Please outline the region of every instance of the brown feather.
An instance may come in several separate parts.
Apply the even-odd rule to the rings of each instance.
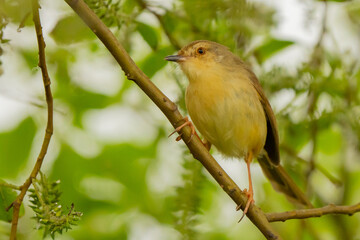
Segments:
[[[246,66],[247,71],[252,82],[259,95],[261,103],[262,103],[267,120],[267,135],[265,144],[264,148],[266,152],[262,155],[258,156],[258,161],[265,175],[270,181],[275,190],[282,192],[291,202],[307,207],[313,207],[311,203],[306,196],[302,191],[296,184],[280,164],[279,145],[279,141],[277,125],[275,115],[268,100],[265,95],[261,86],[257,78],[253,72]]]
[[[282,166],[279,164],[277,166],[271,163],[269,157],[265,151],[264,155],[258,156],[258,161],[265,175],[269,180],[275,190],[284,193],[287,199],[291,202],[299,206],[308,208],[312,208],[313,206],[307,197],[292,179]]]
[[[268,100],[265,95],[261,86],[257,78],[253,72],[249,69],[248,68],[249,77],[258,93],[267,119],[267,136],[264,148],[266,151],[272,163],[276,165],[279,165],[280,161],[279,150],[279,141],[277,125],[275,115]]]

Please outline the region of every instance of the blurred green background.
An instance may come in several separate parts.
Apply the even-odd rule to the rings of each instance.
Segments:
[[[291,175],[307,194],[317,208],[330,203],[350,205],[360,201],[360,90],[360,1],[262,0],[243,1],[239,0],[175,0],[171,1],[149,0],[86,0],[89,5],[114,33],[138,65],[165,94],[179,104],[182,112],[186,114],[183,95],[187,81],[175,64],[165,62],[164,58],[193,40],[206,39],[224,44],[251,65],[260,80],[276,114],[280,133],[282,163]],[[60,180],[61,204],[67,210],[73,202],[83,216],[74,229],[61,235],[55,239],[126,239],[137,240],[198,239],[202,240],[249,239],[263,239],[262,235],[246,218],[238,224],[241,213],[235,211],[235,205],[197,161],[193,160],[183,143],[166,136],[174,130],[159,110],[133,82],[127,80],[111,55],[64,1],[40,1],[47,60],[54,98],[54,133],[42,170],[51,181]],[[30,0],[1,0],[0,5],[0,62],[0,179],[20,186],[31,171],[41,146],[46,123],[46,105],[38,61],[36,37],[31,17]],[[328,216],[304,220],[291,220],[284,223],[273,223],[274,228],[286,239],[360,239],[360,213],[353,216]],[[253,176],[256,204],[266,212],[285,211],[295,208],[282,195],[274,191],[263,175],[258,165],[253,163]],[[25,213],[19,221],[18,239],[42,239],[43,232],[33,218],[34,214],[25,197]],[[213,155],[241,188],[248,186],[245,162],[234,160],[226,160],[213,148]],[[9,239],[10,223],[0,220],[0,240]],[[0,188],[2,195],[9,189]]]

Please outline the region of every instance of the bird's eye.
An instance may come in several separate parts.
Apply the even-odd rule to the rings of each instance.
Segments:
[[[205,52],[205,50],[204,49],[200,47],[200,48],[197,49],[197,52],[200,54],[204,54]]]

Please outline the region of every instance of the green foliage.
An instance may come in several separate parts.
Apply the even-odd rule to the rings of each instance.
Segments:
[[[332,155],[337,153],[341,150],[343,141],[341,132],[337,129],[331,128],[327,128],[329,129],[325,129],[320,132],[319,131],[318,139],[317,137],[319,151],[328,155]]]
[[[38,63],[38,52],[36,51],[29,51],[23,50],[25,51],[21,51],[21,53],[28,66],[29,69],[32,69],[37,67]],[[37,71],[32,71],[33,74],[37,73],[35,72]]]
[[[11,222],[13,213],[12,208],[8,211],[6,210],[16,198],[17,196],[16,192],[12,189],[10,187],[6,186],[6,184],[4,181],[0,180],[0,220],[2,221]],[[22,212],[21,215],[25,214],[24,213],[23,207],[22,209],[21,207]]]
[[[235,213],[233,203],[217,185],[204,176],[201,165],[192,159],[187,151],[175,155],[182,143],[178,143],[174,148],[166,137],[171,130],[170,125],[134,83],[126,80],[122,72],[114,76],[102,71],[103,64],[86,66],[82,60],[90,56],[116,71],[118,66],[101,43],[73,12],[45,24],[52,1],[47,1],[41,9],[41,15],[44,26],[55,26],[50,30],[54,45],[45,31],[47,65],[52,83],[55,110],[54,136],[45,159],[43,168],[52,179],[61,179],[61,184],[49,182],[45,177],[35,181],[31,194],[32,205],[39,225],[47,234],[63,232],[63,238],[82,239],[140,239],[144,236],[153,236],[157,239],[261,239],[260,233],[247,221],[237,224],[239,213]],[[225,0],[178,0],[166,5],[153,1],[144,1],[124,0],[86,0],[90,7],[114,33],[142,70],[186,113],[184,97],[187,81],[174,64],[163,61],[165,57],[193,40],[204,39],[216,41],[225,45],[252,65],[277,115],[281,146],[281,162],[299,186],[306,190],[315,205],[320,206],[330,203],[351,204],[360,200],[358,175],[360,171],[359,159],[360,139],[360,61],[350,52],[343,51],[336,24],[328,24],[322,41],[311,46],[296,38],[283,39],[273,31],[283,24],[282,15],[265,1]],[[0,71],[0,93],[1,116],[11,113],[18,125],[7,130],[0,122],[0,179],[20,183],[27,177],[41,145],[46,118],[46,111],[20,99],[35,99],[44,103],[40,73],[37,69],[39,50],[25,40],[23,45],[15,33],[19,25],[25,27],[20,36],[35,39],[30,14],[30,0],[0,1],[0,20],[1,60],[6,61],[5,75]],[[284,238],[297,239],[349,239],[360,238],[359,215],[346,218],[331,217],[308,220],[304,222],[291,221],[274,225]],[[268,212],[294,209],[283,196],[275,192],[260,172],[253,171],[256,205]],[[360,26],[358,1],[327,1],[329,20],[338,9],[337,22],[348,31],[357,34]],[[274,65],[273,59],[284,59],[282,51],[288,47],[301,50],[299,57],[303,62],[293,67]],[[17,197],[12,189],[0,187],[0,205],[6,207]],[[64,233],[79,217],[72,207],[64,209],[57,206],[71,206],[73,201],[85,213],[78,227]],[[20,234],[37,231],[23,218],[19,239],[39,239],[39,236]],[[309,9],[323,10],[325,3],[314,0],[306,3]],[[7,103],[6,88],[15,91],[14,106]],[[124,131],[130,126],[137,126],[143,137],[141,141],[133,137],[137,132]],[[308,24],[319,25],[313,13],[309,10],[307,18]],[[0,211],[0,220],[9,221],[12,214]],[[355,37],[345,35],[340,39],[353,40],[353,46],[360,45]],[[87,71],[94,75],[90,80],[80,74]],[[76,73],[75,64],[87,69]],[[27,107],[19,114],[18,104]],[[109,87],[110,79],[120,82]],[[132,108],[132,113],[118,111]],[[0,228],[0,235],[9,230]],[[240,184],[247,185],[246,176]],[[233,179],[237,182],[239,176],[233,174]],[[94,120],[93,115],[105,116]]]
[[[142,70],[147,76],[151,77],[166,65],[166,62],[162,60],[171,52],[173,48],[170,46],[166,47],[164,47],[159,49],[156,51],[149,54],[144,60],[139,63],[139,65]]]
[[[113,2],[112,0],[106,1],[87,0],[86,2],[90,8],[94,10],[97,15],[101,18],[106,25],[110,27],[115,25],[116,26],[120,28],[122,21],[123,21],[121,16],[119,15],[118,15],[120,8],[120,2],[122,1],[115,1]]]
[[[175,11],[171,12],[177,17],[174,20],[174,34],[175,38],[185,40],[183,45],[195,39],[206,39],[216,41],[228,46],[232,49],[236,49],[241,54],[243,54],[251,40],[253,33],[253,28],[256,28],[258,34],[269,31],[269,26],[273,25],[273,10],[265,5],[260,3],[248,3],[244,0],[228,1],[216,1],[218,0],[203,1],[199,0],[193,1],[182,0],[183,9],[178,9],[181,15]],[[189,37],[188,31],[193,31],[193,36]],[[186,20],[179,22],[179,18]]]
[[[202,166],[199,162],[195,161],[188,155],[184,155],[183,167],[185,171],[182,176],[183,185],[176,188],[175,209],[173,213],[175,221],[175,227],[182,235],[182,239],[189,240],[194,239],[198,239],[198,232],[196,231],[196,227],[198,223],[198,214],[200,214],[201,198],[201,191],[205,181],[205,178],[202,172]]]
[[[360,2],[358,1],[351,1],[347,6],[347,10],[350,18],[357,26],[358,28],[360,25]]]
[[[7,16],[4,12],[0,11],[0,43],[3,44],[7,43],[9,40],[5,38],[4,37],[4,30],[6,27],[9,21]],[[2,63],[1,59],[0,62],[0,76],[2,75],[3,71],[1,67]],[[3,54],[3,49],[0,45],[0,58]]]
[[[62,19],[58,21],[56,25],[50,34],[55,41],[59,44],[69,44],[78,42],[83,41],[89,39],[93,39],[95,36],[91,31],[81,20],[77,15],[70,15],[72,16],[67,16]],[[68,26],[72,26],[69,30]]]
[[[328,0],[326,1],[333,2],[349,2],[349,0]],[[325,0],[319,0],[317,1],[322,1],[322,2]]]
[[[135,1],[129,0],[123,0],[125,1],[118,0],[112,1],[114,0],[100,0],[102,1],[94,0],[87,0],[85,1],[88,5],[99,17],[108,27],[114,27],[121,28],[122,25],[127,24],[132,21],[133,17],[131,14],[133,14],[136,6]]]
[[[282,50],[287,47],[294,44],[294,42],[275,39],[270,39],[256,49],[255,48],[254,54],[258,61],[261,63],[263,62],[273,55],[281,50]]]
[[[143,38],[153,50],[156,50],[158,46],[159,41],[158,37],[157,32],[154,28],[147,24],[140,22],[138,22],[137,25],[137,29]]]
[[[2,0],[4,1],[0,1],[0,18],[5,18],[14,23],[22,25],[24,21],[27,21],[27,23],[31,23],[31,20],[28,18],[30,14],[31,10],[31,1],[23,0]]]
[[[39,180],[33,180],[33,188],[29,189],[30,195],[29,193],[30,201],[31,205],[30,206],[35,213],[35,218],[39,225],[39,229],[44,229],[44,237],[50,235],[54,240],[56,233],[62,234],[64,230],[67,231],[71,229],[80,219],[83,213],[75,211],[73,202],[71,205],[70,209],[64,210],[60,202],[60,197],[61,193],[59,189],[60,181],[49,182],[45,175],[40,172],[41,176]]]
[[[0,166],[1,164],[0,173],[1,178],[12,178],[16,177],[18,173],[25,165],[31,149],[34,136],[35,136],[36,126],[34,122],[31,118],[27,118],[16,128],[14,130],[0,134]],[[21,141],[18,140],[21,139]]]
[[[9,20],[8,20],[6,15],[4,13],[0,12],[0,42],[3,44],[8,42],[9,40],[4,38],[4,30],[7,25]],[[0,56],[2,55],[2,51],[3,51],[1,48],[1,52]]]

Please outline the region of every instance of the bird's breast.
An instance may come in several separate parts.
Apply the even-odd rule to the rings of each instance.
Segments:
[[[251,150],[256,156],[264,146],[266,138],[266,120],[263,108],[256,90],[252,85],[250,80],[240,78],[238,79],[224,78],[224,76],[214,73],[207,76],[203,79],[197,79],[197,81],[191,81],[186,92],[186,105],[190,116],[196,127],[203,137],[215,146],[219,151],[228,156],[233,157],[241,157]]]

